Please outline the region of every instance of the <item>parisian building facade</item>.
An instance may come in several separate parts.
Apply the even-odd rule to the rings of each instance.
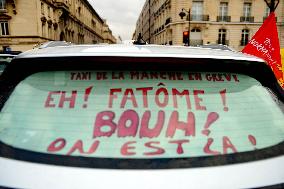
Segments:
[[[222,44],[227,45],[236,50],[242,50],[244,47],[261,26],[263,22],[270,12],[264,0],[146,0],[136,24],[135,31],[133,35],[133,39],[136,39],[140,32],[145,41],[152,44],[184,45],[189,41],[185,41],[184,37],[189,31],[190,41],[190,45]],[[279,4],[275,12],[276,14],[280,45],[283,49],[284,45],[284,2],[279,0]]]
[[[30,49],[39,44],[49,41],[57,40],[71,42],[77,44],[115,43],[117,42],[105,20],[101,18],[87,0],[0,0],[0,46],[0,50],[25,51]]]

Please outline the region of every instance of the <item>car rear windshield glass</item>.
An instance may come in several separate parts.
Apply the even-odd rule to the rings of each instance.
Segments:
[[[0,112],[0,141],[12,147],[43,153],[62,155],[96,157],[121,158],[182,158],[208,156],[252,151],[274,146],[284,141],[284,115],[276,99],[272,97],[271,93],[256,80],[248,76],[234,73],[185,72],[119,71],[54,71],[33,74],[18,84]]]
[[[1,62],[0,63],[0,71],[3,71],[5,68],[6,66],[7,65]]]

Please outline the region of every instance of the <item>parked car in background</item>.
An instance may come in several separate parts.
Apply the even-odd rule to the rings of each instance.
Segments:
[[[262,59],[232,51],[206,48],[147,45],[122,45],[77,45],[36,49],[21,54],[14,59],[4,72],[0,80],[0,186],[12,188],[174,188],[182,189],[195,188],[231,188],[284,187],[284,95],[271,70]]]
[[[204,45],[199,45],[198,47],[206,48],[217,49],[223,50],[236,51],[234,49],[226,45],[218,44],[208,44]]]
[[[0,76],[6,67],[7,65],[7,64],[11,62],[12,58],[13,58],[17,55],[7,54],[0,54]]]
[[[41,43],[34,47],[34,49],[37,48],[41,49],[43,48],[54,47],[65,46],[69,46],[73,44],[71,42],[61,41],[46,41],[48,42]]]

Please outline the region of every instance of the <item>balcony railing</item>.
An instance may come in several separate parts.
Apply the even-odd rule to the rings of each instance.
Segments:
[[[170,17],[166,19],[165,24],[166,25],[170,23],[171,23],[171,18]]]
[[[203,40],[191,39],[190,41],[190,45],[193,46],[203,45]]]
[[[69,12],[69,5],[67,1],[65,0],[54,0],[54,5],[59,8],[62,8]]]
[[[190,15],[190,21],[209,21],[209,15]],[[187,19],[188,21],[188,16]]]
[[[250,16],[249,17],[243,16],[240,17],[240,22],[254,22],[254,17]]]
[[[229,46],[229,40],[217,40],[216,43],[219,44],[225,45]]]
[[[217,16],[217,22],[231,22],[231,16]]]
[[[267,19],[267,15],[266,17],[263,17],[263,22]],[[276,21],[277,23],[277,17],[275,17]]]

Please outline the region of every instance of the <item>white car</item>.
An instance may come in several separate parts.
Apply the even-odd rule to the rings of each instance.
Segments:
[[[36,49],[23,53],[15,58],[4,72],[0,79],[0,186],[12,188],[128,188],[177,188],[181,189],[196,188],[232,188],[283,187],[284,179],[284,95],[271,70],[262,59],[236,52],[201,48],[148,45],[75,45],[66,47],[55,47]]]

